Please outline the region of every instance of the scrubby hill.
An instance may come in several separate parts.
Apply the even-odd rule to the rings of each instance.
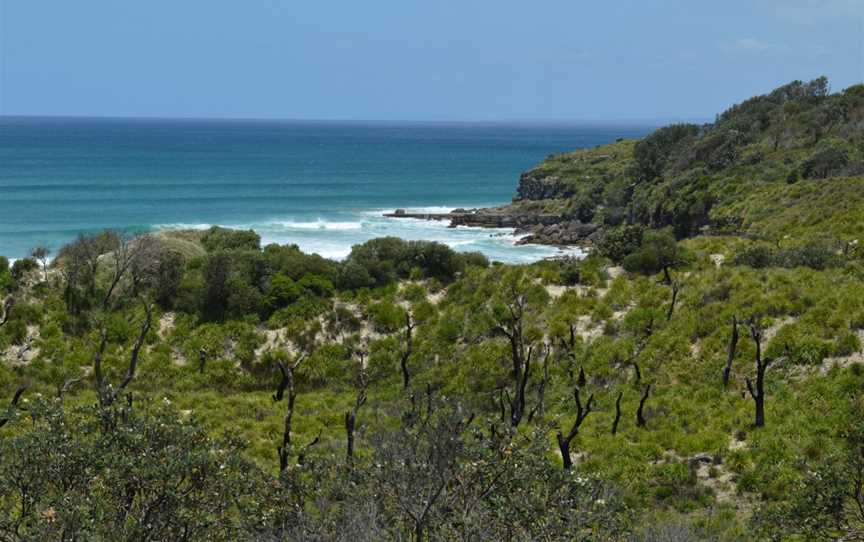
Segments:
[[[584,260],[547,261],[525,266],[495,265],[478,254],[457,254],[441,244],[382,238],[357,246],[344,262],[304,254],[295,246],[261,245],[257,233],[246,231],[171,232],[128,240],[111,232],[82,237],[62,250],[47,271],[30,259],[0,263],[0,395],[9,407],[0,416],[0,539],[7,540],[578,540],[717,541],[861,539],[864,533],[864,251],[858,243],[863,227],[859,87],[829,97],[819,81],[789,86],[731,109],[710,127],[673,127],[638,142],[626,142],[551,158],[522,179],[518,212],[571,210],[597,226],[596,249]],[[814,169],[815,157],[841,147],[846,158]],[[841,103],[839,117],[823,116]]]
[[[864,86],[858,85],[830,95],[827,81],[823,78],[806,83],[797,81],[737,105],[719,115],[714,123],[701,126],[682,124],[661,128],[640,141],[620,141],[611,145],[552,156],[537,167],[523,174],[513,204],[503,211],[516,214],[559,213],[564,224],[575,221],[597,226],[579,229],[590,240],[597,241],[605,231],[627,224],[653,228],[672,227],[680,239],[708,230],[730,233],[750,232],[771,235],[755,224],[750,207],[761,205],[760,195],[767,193],[794,203],[796,192],[817,190],[826,195],[829,185],[844,193],[849,179],[864,177]],[[534,241],[558,242],[553,228],[536,227]],[[832,203],[821,197],[823,204],[843,202],[840,195]]]

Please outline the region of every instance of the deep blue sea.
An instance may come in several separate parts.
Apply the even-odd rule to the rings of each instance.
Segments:
[[[459,250],[480,250],[496,261],[528,262],[558,253],[556,248],[539,246],[516,246],[513,232],[471,228],[448,229],[445,223],[383,218],[382,213],[396,208],[441,210],[496,205],[511,201],[520,174],[550,154],[645,135],[652,128],[643,126],[607,125],[345,122],[38,118],[0,117],[0,254],[18,259],[40,242],[55,249],[81,233],[110,228],[131,231],[147,231],[168,228],[204,228],[214,224],[257,230],[265,242],[296,243],[305,251],[337,258],[347,255],[352,245],[375,237],[393,235],[408,239],[439,240]]]

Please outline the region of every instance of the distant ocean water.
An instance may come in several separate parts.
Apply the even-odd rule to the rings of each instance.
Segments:
[[[448,229],[446,223],[384,218],[381,213],[397,208],[436,211],[505,204],[512,198],[520,174],[550,154],[647,134],[650,126],[598,125],[350,122],[39,118],[0,117],[0,254],[15,258],[23,257],[35,244],[46,243],[55,250],[82,232],[93,232],[108,228],[137,232],[171,228],[205,228],[215,224],[259,231],[264,242],[296,243],[305,251],[336,258],[347,256],[352,245],[384,235],[441,241],[461,251],[479,250],[495,261],[527,262],[558,254],[557,248],[533,245],[517,246],[513,231],[472,228]]]

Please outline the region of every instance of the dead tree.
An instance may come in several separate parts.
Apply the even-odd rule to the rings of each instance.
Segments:
[[[298,454],[297,461],[298,465],[304,465],[305,463],[306,456],[309,450],[319,442],[322,432],[320,429],[315,438],[304,446]]]
[[[0,319],[0,328],[7,323],[11,315],[11,313],[15,303],[14,297],[9,297],[5,302],[3,306],[4,308],[2,319]]]
[[[200,348],[198,353],[199,355],[199,374],[204,374],[207,360],[208,356],[208,352],[206,348]]]
[[[83,379],[79,377],[74,377],[66,380],[62,385],[63,386],[58,386],[57,397],[58,399],[62,400],[65,396],[71,389],[73,386]]]
[[[671,321],[681,287],[678,281],[673,281],[671,284],[672,291],[672,295],[670,304],[667,313],[666,318],[667,322]]]
[[[545,391],[550,379],[548,367],[548,362],[552,349],[550,345],[547,345],[547,347],[543,363],[543,376],[537,387],[537,402],[527,417],[530,424],[536,414],[543,416],[545,407]]]
[[[7,424],[11,418],[14,411],[17,407],[20,398],[26,389],[26,386],[20,386],[16,391],[12,399],[5,415],[3,418],[0,418],[0,429]]]
[[[651,386],[649,383],[646,387],[642,396],[640,400],[639,406],[636,413],[637,421],[637,427],[645,427],[647,423],[643,413],[645,404],[648,398],[650,393]]]
[[[282,377],[275,393],[272,397],[273,401],[277,402],[282,400],[287,389],[288,393],[288,403],[283,423],[284,427],[282,442],[277,448],[280,466],[280,473],[285,471],[287,467],[291,440],[291,431],[295,400],[296,400],[296,392],[294,384],[294,373],[306,358],[305,354],[299,358],[295,363],[287,366],[280,361],[278,364]]]
[[[577,408],[577,417],[566,437],[559,430],[556,435],[558,444],[562,457],[564,470],[570,470],[572,467],[572,461],[570,455],[570,444],[577,434],[584,421],[590,413],[594,396],[591,394],[584,408],[580,399],[580,391],[577,386],[574,390],[574,397]]]
[[[621,401],[623,396],[623,392],[619,392],[616,402],[615,407],[616,405],[616,414],[613,423],[611,432],[613,435],[617,434],[618,427],[621,417]]]
[[[579,377],[578,375],[577,386],[580,387],[584,387],[587,383],[587,379],[584,371],[584,367],[580,366]]]
[[[130,238],[122,236],[118,236],[117,246],[112,253],[112,262],[108,287],[102,301],[102,309],[107,311],[110,306],[113,294],[122,281],[132,270],[139,258],[146,257],[148,251],[153,244],[152,238],[148,236],[144,236],[136,238]]]
[[[725,367],[723,371],[723,385],[724,389],[728,388],[729,381],[733,362],[735,357],[739,338],[737,317],[733,315],[731,324],[732,326],[732,333],[728,348],[727,359]]]
[[[653,333],[654,321],[653,315],[645,327],[642,337],[637,338],[633,349],[633,353],[624,363],[624,365],[633,365],[636,386],[637,385],[641,384],[642,374],[638,359]]]
[[[762,359],[761,344],[763,337],[761,326],[758,322],[751,320],[749,324],[751,337],[755,343],[756,351],[755,355],[756,375],[755,390],[753,384],[749,378],[746,379],[747,389],[755,404],[755,427],[763,427],[765,423],[764,403],[765,401],[764,380],[766,371],[773,360],[769,358]]]
[[[122,381],[115,388],[106,382],[102,369],[102,360],[107,344],[107,330],[103,324],[100,335],[100,344],[93,361],[93,371],[97,394],[100,404],[103,408],[111,406],[131,382],[135,375],[140,353],[152,324],[152,306],[146,300],[143,304],[145,317],[141,325],[139,333],[133,345],[126,373]]]
[[[411,312],[406,312],[405,344],[405,348],[402,353],[400,360],[400,364],[403,380],[403,388],[408,389],[410,382],[410,375],[408,367],[408,361],[413,351],[413,343],[412,334],[416,325],[412,320]]]
[[[526,294],[515,281],[509,287],[506,300],[503,304],[505,308],[504,315],[498,319],[497,323],[493,330],[505,336],[509,343],[511,352],[513,388],[513,395],[509,400],[511,426],[515,428],[519,425],[525,413],[526,400],[525,396],[527,384],[530,377],[531,360],[534,350],[533,346],[526,346],[523,332],[524,322],[528,305],[528,299]]]
[[[354,438],[356,419],[359,410],[365,403],[367,399],[366,389],[367,385],[367,380],[364,372],[361,368],[358,385],[358,391],[353,408],[345,413],[345,424],[347,443],[346,456],[349,463],[353,461],[354,449]]]

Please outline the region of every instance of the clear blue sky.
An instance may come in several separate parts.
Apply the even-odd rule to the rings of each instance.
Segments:
[[[792,80],[828,75],[835,90],[864,80],[864,0],[619,0],[614,2],[551,0],[0,0],[0,115],[33,115],[452,120],[514,120],[521,119],[608,120],[706,118],[735,102]]]

